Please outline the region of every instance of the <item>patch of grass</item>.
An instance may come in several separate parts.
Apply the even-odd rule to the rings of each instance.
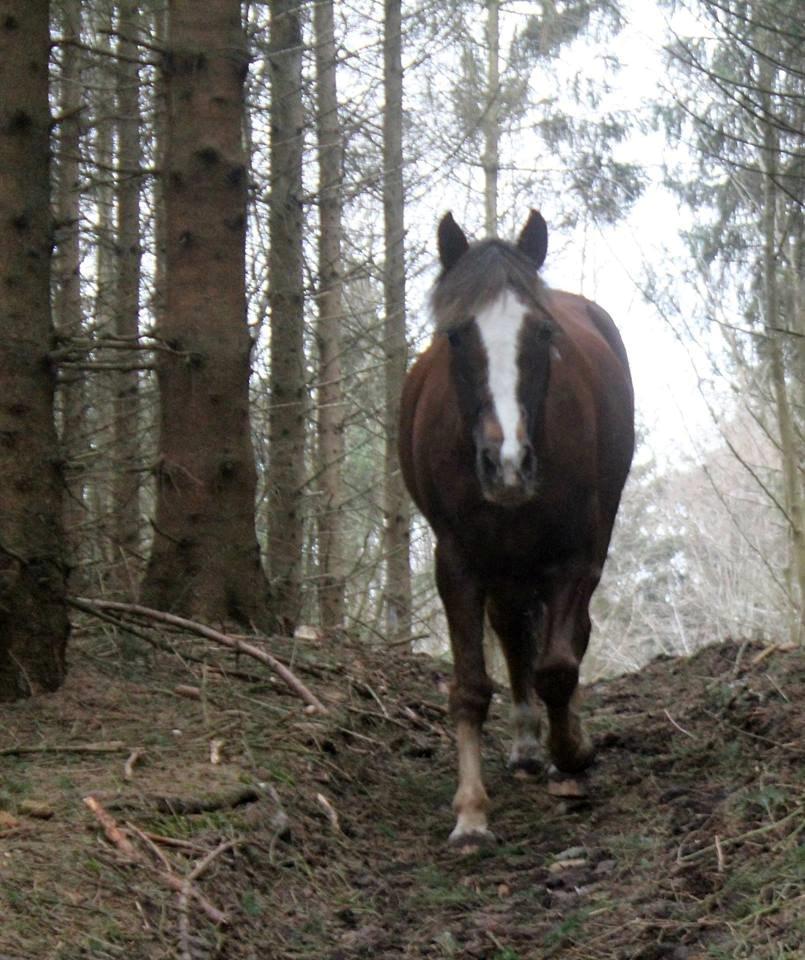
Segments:
[[[760,810],[771,823],[787,814],[791,795],[776,785],[763,785],[754,790],[748,790],[741,795],[738,802],[742,812],[751,815],[756,815]]]
[[[210,832],[229,836],[232,832],[232,818],[224,812],[215,811],[205,813],[188,815],[170,815],[154,817],[148,821],[150,827],[157,833],[177,839],[191,839],[199,834]]]
[[[4,789],[0,791],[0,808],[12,804],[21,798],[28,796],[32,790],[32,785],[26,774],[28,765],[25,761],[18,758],[4,758],[6,768],[3,775]]]
[[[250,889],[243,891],[241,898],[241,906],[246,916],[255,917],[262,915],[264,911],[264,903],[263,898],[258,891]]]
[[[434,864],[427,864],[418,868],[413,874],[414,880],[412,892],[413,905],[418,909],[432,909],[448,906],[476,906],[483,902],[483,896],[462,883],[457,882],[455,878],[440,869]]]
[[[275,761],[270,759],[266,759],[261,762],[261,767],[270,780],[276,783],[284,786],[293,787],[296,785],[296,780],[292,773],[286,768]]]
[[[724,905],[736,923],[746,924],[754,923],[761,918],[786,909],[801,892],[805,873],[805,848],[797,845],[785,850],[780,848],[772,858],[753,857],[752,860],[730,870],[724,885]]]
[[[596,908],[591,906],[581,908],[567,916],[547,933],[544,941],[546,947],[558,947],[568,941],[572,941],[580,937],[586,920]]]

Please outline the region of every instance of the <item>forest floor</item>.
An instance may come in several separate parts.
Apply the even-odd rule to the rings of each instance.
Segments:
[[[140,628],[163,647],[83,621],[73,637],[68,683],[56,694],[0,708],[0,960],[149,960],[158,958],[256,960],[427,958],[487,960],[659,960],[805,958],[805,659],[800,651],[729,642],[705,648],[690,659],[660,659],[635,674],[589,686],[583,707],[599,750],[585,798],[555,798],[543,780],[516,780],[506,771],[508,699],[496,694],[485,736],[485,768],[498,847],[464,856],[447,846],[456,763],[444,692],[450,666],[422,656],[340,640],[274,641],[268,644],[331,708],[327,716],[313,715],[258,663],[180,634]],[[93,795],[120,830],[110,837],[83,799]],[[144,752],[127,773],[124,765],[137,747]],[[218,763],[209,759],[212,741],[222,753]]]

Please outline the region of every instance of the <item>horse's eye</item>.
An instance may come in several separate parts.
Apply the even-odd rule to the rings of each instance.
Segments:
[[[454,348],[458,346],[461,340],[461,335],[459,329],[451,329],[447,334],[448,340],[450,344]]]
[[[553,327],[547,324],[545,324],[539,327],[538,334],[538,339],[543,342],[547,342],[553,339]]]

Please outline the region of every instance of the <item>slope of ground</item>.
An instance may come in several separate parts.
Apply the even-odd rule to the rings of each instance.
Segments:
[[[283,659],[332,707],[328,717],[315,716],[253,662],[177,634],[156,634],[142,626],[152,642],[87,626],[73,641],[70,678],[62,692],[37,700],[0,707],[0,952],[1,960],[151,958],[262,960],[417,958],[692,960],[699,958],[792,958],[805,956],[805,770],[803,758],[805,664],[801,653],[730,642],[705,649],[689,660],[657,660],[640,673],[590,687],[584,708],[599,749],[586,800],[550,797],[545,781],[516,781],[505,769],[508,706],[505,696],[495,697],[485,742],[486,774],[499,846],[467,857],[447,848],[456,765],[444,689],[449,667],[426,658],[339,641],[273,642],[267,648]],[[113,843],[82,799],[93,795],[133,847]],[[127,773],[124,765],[135,747],[143,753]],[[213,923],[215,909],[225,912],[227,923]],[[194,871],[192,891],[181,884]],[[213,741],[221,760],[209,760]]]

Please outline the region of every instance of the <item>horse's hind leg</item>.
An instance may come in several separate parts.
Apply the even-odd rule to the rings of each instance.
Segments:
[[[490,622],[498,637],[506,660],[512,694],[513,745],[509,758],[509,768],[517,774],[532,775],[541,772],[542,766],[539,750],[539,736],[540,730],[537,700],[534,683],[534,668],[536,652],[536,634],[539,616],[537,612],[528,612],[509,599],[497,598],[490,601],[487,608]]]
[[[450,714],[456,724],[459,782],[453,805],[458,820],[450,836],[451,843],[463,847],[474,847],[495,840],[487,826],[488,797],[483,783],[481,769],[481,733],[491,697],[492,685],[486,672],[483,649],[483,623],[484,595],[479,583],[467,570],[459,554],[440,541],[436,551],[436,582],[447,616],[454,663],[454,677],[449,696]]]
[[[592,743],[582,724],[579,710],[577,688],[580,665],[588,644],[591,626],[588,609],[591,596],[597,584],[597,577],[574,570],[566,579],[562,579],[551,593],[546,604],[546,621],[535,671],[535,689],[546,705],[549,723],[548,748],[552,761],[560,771],[575,773],[585,768],[592,760],[594,753]]]

